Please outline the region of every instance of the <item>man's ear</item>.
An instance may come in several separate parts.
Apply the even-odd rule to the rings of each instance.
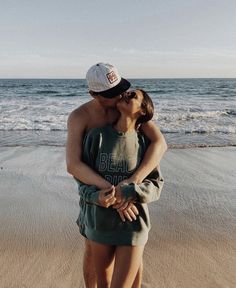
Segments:
[[[94,99],[95,97],[96,96],[92,90],[89,90],[89,93]]]

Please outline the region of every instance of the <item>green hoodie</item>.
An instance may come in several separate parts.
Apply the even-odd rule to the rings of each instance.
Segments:
[[[98,201],[99,189],[93,185],[86,185],[74,177],[78,185],[80,200],[80,211],[79,216],[76,222],[78,224],[81,234],[87,238],[96,242],[112,245],[144,245],[147,241],[148,237],[148,233],[151,228],[147,203],[158,200],[164,183],[160,170],[157,168],[140,184],[132,183],[121,187],[122,195],[126,199],[134,202],[139,212],[136,220],[123,222],[120,217],[116,209],[111,206],[107,208],[100,206]],[[110,124],[104,127],[91,129],[84,137],[83,150],[83,161],[104,178],[112,184],[116,185],[123,180],[130,177],[139,166],[144,156],[146,150],[149,143],[145,137],[136,131],[124,133],[116,131]]]

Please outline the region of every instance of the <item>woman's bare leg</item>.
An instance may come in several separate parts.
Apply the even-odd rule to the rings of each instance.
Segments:
[[[92,255],[95,267],[96,274],[97,278],[97,287],[100,288],[106,288],[110,287],[112,276],[114,266],[115,246],[102,244],[95,242],[90,240],[90,244],[92,249]]]
[[[143,267],[143,260],[142,258],[140,266],[136,275],[135,279],[133,283],[132,288],[141,288],[142,281]]]
[[[111,288],[128,288],[132,287],[134,281],[141,263],[144,247],[145,246],[118,246],[116,247],[115,256],[115,261],[111,284]]]

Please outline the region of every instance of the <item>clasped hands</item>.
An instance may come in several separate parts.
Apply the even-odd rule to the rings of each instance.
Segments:
[[[136,220],[136,217],[139,213],[137,208],[132,201],[128,201],[123,198],[125,197],[122,197],[121,186],[121,185],[125,183],[128,184],[128,183],[124,181],[123,181],[116,186],[113,186],[109,188],[100,190],[99,193],[99,205],[103,207],[107,208],[111,206],[115,209],[116,209],[119,214],[119,215],[124,223],[126,218],[130,221]]]

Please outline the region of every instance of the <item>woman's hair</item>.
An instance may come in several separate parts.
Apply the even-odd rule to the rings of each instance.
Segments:
[[[141,89],[136,89],[142,92],[143,96],[143,98],[141,106],[145,114],[140,116],[137,120],[136,123],[136,128],[139,124],[147,122],[152,119],[152,118],[154,114],[154,106],[152,101],[150,97],[145,91]]]

